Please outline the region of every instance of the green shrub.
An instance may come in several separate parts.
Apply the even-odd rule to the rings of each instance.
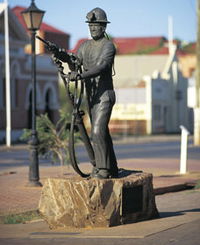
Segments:
[[[69,163],[68,141],[69,135],[69,116],[66,112],[60,111],[60,120],[54,125],[48,117],[47,114],[38,116],[36,118],[36,127],[39,141],[38,150],[39,155],[43,156],[48,159],[50,159],[52,163],[58,162],[59,161],[62,166]],[[23,136],[22,134],[21,140],[25,140],[26,141],[30,139],[31,135],[31,130],[29,129],[24,129]],[[75,143],[78,139],[78,136],[76,133],[75,138]]]

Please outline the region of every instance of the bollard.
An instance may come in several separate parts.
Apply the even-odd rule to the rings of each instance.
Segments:
[[[181,144],[180,161],[180,174],[186,174],[187,170],[187,151],[188,135],[190,134],[188,130],[182,125],[180,126],[181,132]]]

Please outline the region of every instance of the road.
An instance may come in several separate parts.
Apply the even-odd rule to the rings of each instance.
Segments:
[[[118,161],[125,159],[135,159],[139,160],[143,159],[145,161],[153,159],[161,159],[165,160],[176,159],[177,162],[179,162],[180,152],[180,141],[168,141],[164,142],[160,142],[138,143],[119,143],[114,146],[116,154]],[[28,166],[29,162],[29,151],[25,147],[21,148],[13,148],[9,149],[4,147],[5,148],[0,148],[0,170],[3,170],[12,167]],[[188,147],[188,160],[200,161],[200,148],[193,146],[192,142],[189,142]],[[83,147],[79,146],[77,148],[77,154],[79,162],[87,162],[89,161],[86,153]],[[41,159],[40,157],[40,166],[51,166],[49,160]]]

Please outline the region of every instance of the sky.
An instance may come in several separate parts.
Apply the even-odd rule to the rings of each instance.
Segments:
[[[72,49],[78,40],[79,39],[88,37],[89,33],[87,25],[85,22],[87,13],[95,7],[100,7],[106,11],[108,19],[112,23],[107,26],[107,33],[113,37],[138,37],[161,36],[168,38],[168,17],[172,15],[173,23],[173,34],[174,38],[178,38],[186,42],[194,42],[196,39],[197,19],[196,14],[196,0],[76,0],[72,1],[62,0],[35,0],[36,7],[46,11],[43,21],[71,35],[70,46]],[[27,7],[30,5],[31,0],[7,0],[11,8],[17,5]],[[1,3],[4,0],[0,0]]]

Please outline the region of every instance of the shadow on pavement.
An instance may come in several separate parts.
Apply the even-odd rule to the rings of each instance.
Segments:
[[[160,218],[164,218],[183,215],[186,213],[191,212],[200,212],[200,208],[196,208],[198,209],[185,210],[173,212],[159,212],[159,214]]]
[[[132,174],[136,174],[144,172],[142,171],[133,170],[129,170],[121,168],[120,168],[118,173],[118,177],[121,178],[126,177]]]

